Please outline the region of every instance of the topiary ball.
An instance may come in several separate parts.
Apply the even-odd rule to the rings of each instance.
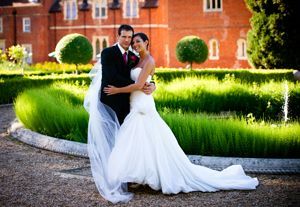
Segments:
[[[208,48],[206,44],[203,40],[196,36],[186,36],[179,40],[179,41],[176,46],[176,56],[179,61],[183,63],[187,62],[191,63],[195,62],[198,63],[202,63],[207,59],[208,55]]]
[[[76,64],[87,64],[92,58],[93,53],[93,49],[92,46],[87,38],[80,34],[75,33],[64,36],[57,44],[55,50],[55,56],[57,60],[59,63]]]

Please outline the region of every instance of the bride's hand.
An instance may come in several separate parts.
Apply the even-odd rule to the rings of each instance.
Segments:
[[[108,94],[106,95],[111,95],[119,93],[118,92],[118,88],[114,86],[110,85],[106,86],[108,87],[104,87],[103,92],[104,90],[104,93]]]
[[[156,87],[154,83],[145,83],[145,84],[142,90],[143,90],[144,93],[148,95],[152,94],[155,89],[156,91]]]

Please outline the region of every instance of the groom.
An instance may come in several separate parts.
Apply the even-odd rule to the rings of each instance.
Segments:
[[[111,47],[104,49],[101,54],[102,74],[101,97],[101,102],[111,107],[115,112],[118,118],[120,124],[122,124],[130,109],[129,100],[130,93],[124,93],[112,95],[108,95],[104,93],[103,88],[109,85],[113,85],[117,87],[121,87],[129,85],[135,82],[130,78],[130,70],[136,66],[139,62],[139,58],[132,52],[128,50],[131,44],[134,32],[133,28],[129,25],[123,25],[119,26],[117,40],[117,44]],[[145,84],[143,91],[147,94],[151,94],[155,89],[155,84]]]

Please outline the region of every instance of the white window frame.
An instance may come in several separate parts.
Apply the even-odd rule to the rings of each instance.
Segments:
[[[4,18],[0,17],[0,33],[3,33],[3,19]]]
[[[223,0],[207,0],[203,0],[203,10],[206,12],[219,12],[223,10]],[[217,7],[218,3],[218,1],[220,1],[220,8]],[[215,6],[215,8],[213,8],[213,3]]]
[[[108,14],[108,7],[107,0],[94,0],[92,3],[92,17],[95,19],[107,19],[108,17],[107,12]],[[96,8],[97,4],[99,7],[99,16],[96,16]],[[105,14],[103,15],[102,9],[105,9]]]
[[[28,64],[32,64],[32,53],[33,55],[32,50],[32,44],[23,44],[21,45],[24,49],[25,47],[25,49],[27,53],[27,57],[24,58],[24,62],[26,62]]]
[[[241,38],[237,40],[237,59],[240,60],[247,60],[247,43],[245,39]]]
[[[64,3],[64,20],[77,20],[78,18],[78,5],[77,0],[65,0]],[[68,12],[68,8],[70,9]]]
[[[123,18],[139,18],[139,0],[123,0]],[[136,4],[136,16],[133,16],[134,11],[133,8],[135,2]],[[128,16],[127,13],[127,5],[128,1],[129,3],[130,10]]]
[[[23,32],[26,33],[30,33],[31,31],[31,19],[29,17],[25,17],[22,19],[23,25]]]
[[[0,39],[0,49],[3,51],[5,51],[5,47],[6,49],[5,44],[5,39]]]
[[[218,60],[219,58],[219,41],[216,39],[210,39],[209,42],[209,59],[212,60]],[[214,42],[216,45],[216,51],[214,51]]]
[[[106,40],[107,44],[106,47],[109,47],[109,36],[93,36],[93,60],[97,60],[100,59],[100,55],[103,49],[104,49],[103,46],[103,40]],[[100,53],[98,54],[96,54],[96,43],[98,39],[100,43]]]

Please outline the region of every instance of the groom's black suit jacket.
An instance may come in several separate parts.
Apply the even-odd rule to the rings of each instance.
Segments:
[[[102,74],[101,97],[101,102],[111,107],[115,112],[121,125],[122,123],[129,112],[130,108],[129,102],[129,98],[130,94],[126,93],[117,94],[108,96],[103,92],[103,88],[108,85],[112,85],[117,87],[121,87],[129,85],[135,82],[130,78],[130,69],[136,66],[139,60],[137,56],[135,56],[130,50],[128,53],[128,60],[126,65],[124,61],[122,54],[120,50],[117,45],[104,49],[101,54]]]

